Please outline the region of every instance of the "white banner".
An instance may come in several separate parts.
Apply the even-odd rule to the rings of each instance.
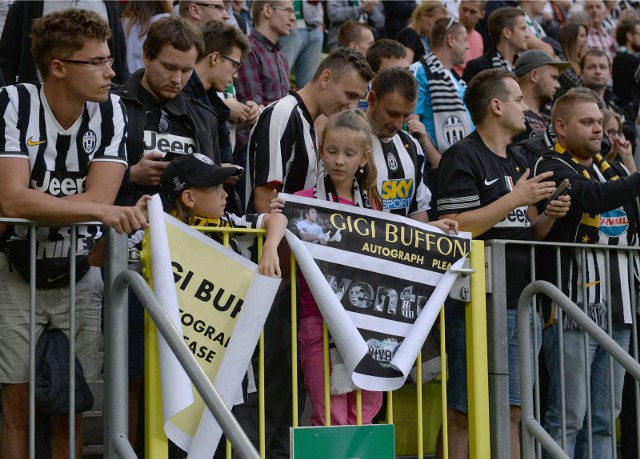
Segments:
[[[457,276],[450,269],[460,268],[471,248],[471,233],[448,236],[435,227],[388,213],[285,194],[280,194],[286,201],[284,212],[290,220],[286,237],[335,343],[356,386],[363,389],[378,391],[396,390],[403,385],[432,326]]]

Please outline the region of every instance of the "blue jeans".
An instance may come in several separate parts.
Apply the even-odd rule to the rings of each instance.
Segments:
[[[570,457],[579,458],[588,457],[587,428],[586,372],[583,331],[579,330],[564,331],[563,339],[564,350],[565,405],[566,415],[566,446],[564,450]],[[589,337],[587,361],[590,369],[591,413],[593,458],[606,459],[612,457],[611,437],[615,427],[611,425],[609,371],[609,355],[593,339]],[[562,442],[562,423],[560,397],[560,364],[558,352],[559,342],[558,323],[545,328],[543,332],[543,340],[545,360],[548,368],[550,381],[547,412],[544,417],[544,427],[560,446]],[[625,369],[614,361],[614,418],[618,416],[621,408],[622,391]],[[614,324],[612,337],[622,348],[628,351],[630,340],[630,325]]]
[[[287,59],[291,72],[295,74],[296,84],[296,88],[300,89],[310,81],[318,66],[319,66],[324,35],[323,37],[323,31],[313,26],[308,26],[305,28],[298,28],[291,30],[288,36],[281,37],[279,41],[281,48]]]
[[[468,412],[466,348],[466,321],[464,312],[465,304],[449,299],[445,303],[445,319],[448,372],[447,391],[448,407],[464,413]],[[507,309],[507,335],[509,382],[509,405],[521,406],[518,338],[517,309]],[[539,346],[541,341],[540,330],[540,318],[536,313],[536,332],[538,336],[537,342]],[[530,327],[533,323],[533,315],[530,311]],[[533,357],[537,358],[539,349],[535,349]],[[531,347],[533,350],[533,334],[531,340]]]

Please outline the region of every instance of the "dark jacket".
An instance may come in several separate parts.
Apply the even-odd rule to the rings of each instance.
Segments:
[[[462,78],[466,83],[469,83],[473,77],[482,71],[493,68],[493,63],[492,58],[497,54],[497,50],[494,48],[490,48],[489,50],[479,57],[467,62],[465,69],[463,73]]]
[[[217,119],[217,135],[219,146],[221,161],[223,163],[229,163],[233,162],[230,139],[230,132],[226,124],[230,120],[231,111],[218,96],[217,92],[213,89],[206,91],[197,73],[193,71],[192,75],[183,89],[183,94],[200,100],[203,104],[212,109]]]
[[[13,3],[7,15],[0,42],[0,69],[6,84],[25,83],[39,83],[36,69],[31,50],[31,26],[33,21],[41,17],[43,13],[43,1],[32,1],[18,0]],[[113,69],[116,74],[113,83],[122,84],[130,77],[126,62],[126,43],[124,33],[118,12],[117,3],[113,0],[105,0],[108,20],[112,35],[108,42],[109,48],[114,59]]]
[[[191,132],[192,137],[196,142],[196,150],[209,157],[217,164],[221,164],[217,136],[217,120],[213,111],[197,99],[189,97],[181,93],[175,98],[167,102],[164,108],[170,114],[183,120],[185,125]],[[126,84],[114,88],[113,93],[120,96],[126,108],[128,121],[127,153],[129,166],[136,165],[141,158],[144,147],[144,128],[147,118],[146,106],[140,101],[141,80],[145,70],[141,69],[133,74]],[[153,186],[133,186],[129,184],[129,170],[128,168],[117,200],[117,204],[134,203],[144,194],[153,194],[159,191],[159,187]]]

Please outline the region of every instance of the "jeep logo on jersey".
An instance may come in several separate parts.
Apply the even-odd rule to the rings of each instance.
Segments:
[[[528,210],[527,206],[523,206],[513,210],[501,221],[494,225],[494,228],[502,228],[525,227],[530,227],[530,221],[528,217],[527,210]]]
[[[445,138],[450,145],[452,145],[464,138],[465,136],[464,124],[460,118],[454,115],[451,115],[446,118],[443,125],[443,133]]]
[[[85,192],[86,171],[79,172],[65,171],[51,171],[39,169],[33,169],[31,176],[31,188],[35,190],[49,194],[56,197],[60,197],[73,195]]]
[[[620,209],[616,209],[600,214],[600,222],[599,231],[604,235],[608,237],[620,237],[625,234],[629,226],[629,221],[625,212]]]
[[[94,131],[89,130],[82,136],[82,145],[85,153],[90,154],[94,151],[97,143],[97,137]]]
[[[150,131],[144,130],[144,154],[147,154],[158,151],[164,153],[171,151],[177,153],[194,153],[196,149],[195,141],[191,138],[167,133],[157,133],[154,131]]]
[[[414,179],[397,179],[395,180],[386,180],[382,182],[381,189],[381,196],[383,204],[383,209],[387,210],[396,209],[406,209],[410,207],[411,202],[414,192]]]

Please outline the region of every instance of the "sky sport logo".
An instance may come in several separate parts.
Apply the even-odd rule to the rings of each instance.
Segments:
[[[396,180],[387,180],[383,181],[381,189],[381,196],[384,210],[401,209],[405,209],[410,207],[411,202],[414,192],[414,179],[398,179]]]

